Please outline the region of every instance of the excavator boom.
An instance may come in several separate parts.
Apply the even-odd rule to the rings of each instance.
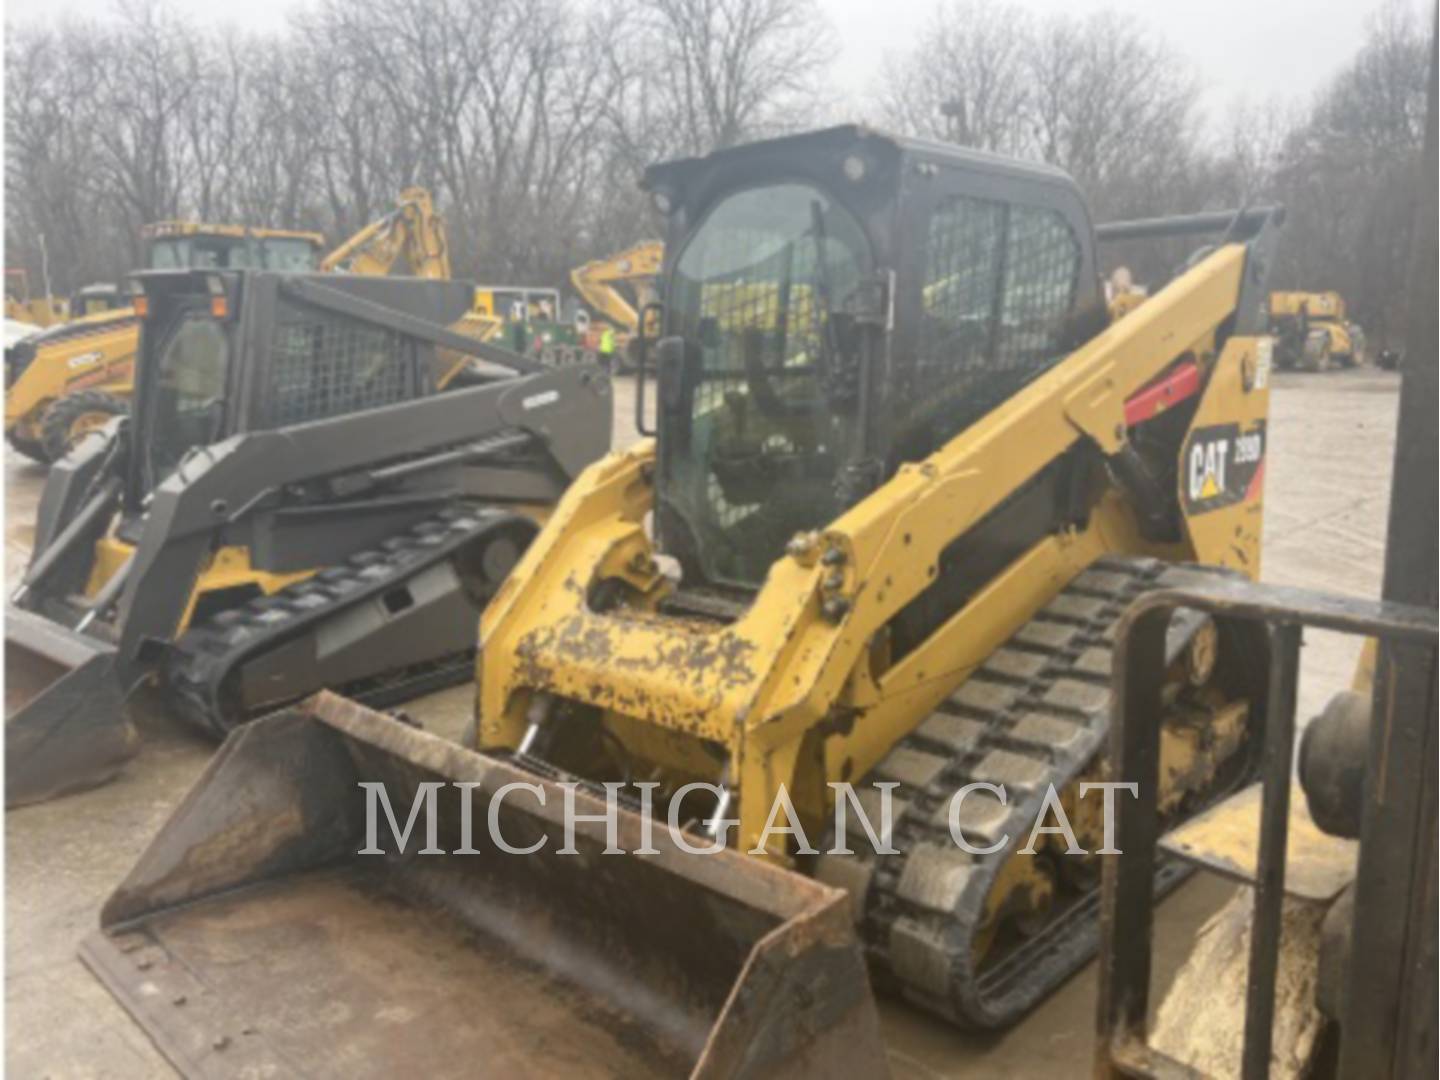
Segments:
[[[390,274],[397,262],[403,258],[411,276],[446,281],[452,277],[444,222],[434,207],[432,196],[424,188],[412,187],[402,191],[395,208],[348,239],[321,260],[320,270],[382,276]]]
[[[584,302],[622,331],[633,334],[639,330],[640,310],[653,293],[653,282],[659,274],[665,250],[661,241],[646,240],[612,256],[589,262],[572,270],[570,275],[572,284]],[[635,290],[638,307],[616,285],[627,284]]]

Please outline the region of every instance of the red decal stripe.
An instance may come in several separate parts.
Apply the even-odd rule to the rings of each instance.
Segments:
[[[1184,361],[1156,382],[1142,389],[1126,401],[1124,408],[1126,426],[1132,427],[1151,419],[1163,411],[1197,393],[1201,383],[1199,366],[1193,361]]]
[[[1265,468],[1265,461],[1262,457],[1249,483],[1243,501],[1250,501],[1260,497],[1263,489],[1263,483]]]

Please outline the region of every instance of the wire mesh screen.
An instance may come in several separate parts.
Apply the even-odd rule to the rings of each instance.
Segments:
[[[1059,212],[958,195],[940,204],[928,226],[926,272],[921,295],[922,318],[905,400],[912,404],[898,423],[897,444],[902,458],[922,457],[974,422],[1063,356],[1063,337],[1078,278],[1080,248],[1071,228]]]
[[[417,375],[414,342],[397,332],[316,308],[285,300],[281,306],[271,343],[271,417],[277,427],[334,417],[404,401],[417,395]]]
[[[922,293],[923,316],[915,366],[922,393],[952,387],[955,373],[982,369],[993,336],[1005,241],[1006,207],[1002,203],[966,198],[949,199],[931,219],[927,242],[926,275]]]
[[[1079,263],[1079,246],[1065,218],[1055,211],[1019,206],[1010,208],[1003,309],[997,333],[997,365],[1002,368],[1034,370],[1045,368],[1059,358],[1066,320],[1073,298]]]

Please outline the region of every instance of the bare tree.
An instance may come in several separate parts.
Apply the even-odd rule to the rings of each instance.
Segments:
[[[122,0],[109,19],[6,28],[6,261],[39,277],[43,250],[58,290],[119,276],[137,264],[141,226],[171,216],[318,229],[337,241],[386,211],[403,185],[427,185],[447,216],[455,271],[477,279],[563,284],[567,268],[652,233],[656,224],[635,183],[647,163],[804,128],[832,114],[825,81],[834,41],[820,0],[312,0],[279,34],[245,35],[201,28],[158,0]],[[1277,280],[1284,285],[1342,290],[1357,317],[1381,339],[1396,322],[1415,155],[1421,141],[1427,28],[1405,0],[1384,0],[1355,56],[1300,116],[1273,103],[1236,105],[1211,137],[1198,125],[1198,81],[1174,49],[1135,20],[1108,13],[1032,18],[1012,0],[946,0],[915,47],[887,60],[874,95],[876,116],[894,129],[1058,164],[1077,177],[1099,219],[1280,199],[1291,208]],[[1171,267],[1134,265],[1142,281]]]
[[[834,52],[832,30],[815,0],[636,0],[635,10],[643,48],[645,93],[655,104],[648,114],[663,126],[664,154],[694,154],[806,126],[820,95],[819,79]]]
[[[1013,4],[966,1],[935,8],[923,38],[911,53],[886,57],[880,88],[879,114],[883,123],[894,129],[992,151],[1015,154],[1028,145],[1027,124],[1034,113],[1028,69],[1033,40],[1029,14]]]
[[[937,8],[926,36],[911,50],[887,59],[878,89],[882,120],[903,131],[1055,164],[1073,173],[1103,215],[1161,211],[1190,164],[1197,132],[1198,83],[1172,48],[1137,24],[1108,11],[1084,17],[1062,14],[1035,22],[1017,6],[964,0]]]
[[[1409,245],[1409,207],[1413,206],[1416,164],[1421,149],[1430,45],[1428,27],[1413,8],[1391,0],[1371,17],[1358,55],[1319,93],[1307,120],[1289,134],[1276,173],[1275,190],[1290,208],[1279,279],[1293,288],[1336,289],[1346,297],[1350,314],[1364,325],[1373,344],[1384,344],[1399,328]]]
[[[1216,182],[1224,189],[1227,201],[1236,204],[1252,203],[1274,193],[1277,175],[1282,163],[1288,136],[1302,122],[1293,107],[1283,99],[1273,97],[1259,102],[1243,99],[1234,102],[1228,112]]]
[[[1100,12],[1086,17],[1056,16],[1041,25],[1028,67],[1037,103],[1033,116],[1035,148],[1042,159],[1067,169],[1085,189],[1100,216],[1120,216],[1169,210],[1175,180],[1184,174],[1197,138],[1198,83],[1186,64],[1167,43],[1115,12]]]

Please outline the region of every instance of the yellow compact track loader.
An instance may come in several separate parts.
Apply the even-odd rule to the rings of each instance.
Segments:
[[[143,989],[158,970],[196,981],[231,1027],[254,1022],[275,1053],[297,1044],[307,993],[273,968],[283,940],[286,965],[323,968],[350,932],[320,866],[381,873],[420,927],[449,936],[402,955],[380,901],[345,878],[340,889],[392,982],[325,979],[324,1000],[348,1015],[387,1015],[399,988],[442,980],[465,1022],[409,1014],[390,1046],[432,1047],[473,1023],[512,1034],[495,1009],[544,978],[564,1043],[525,1029],[507,1043],[535,1073],[571,1066],[574,1040],[603,1049],[593,998],[646,1019],[656,989],[683,1002],[753,1000],[754,964],[732,965],[703,938],[730,896],[812,878],[843,887],[874,985],[966,1027],[1009,1025],[1094,953],[1105,799],[1085,786],[1104,780],[1114,626],[1135,598],[1198,577],[1259,574],[1270,359],[1264,285],[1282,212],[1260,209],[1093,227],[1076,185],[1059,170],[842,126],[651,167],[644,182],[666,219],[663,337],[644,345],[636,415],[642,429],[651,355],[658,380],[656,436],[589,467],[571,487],[483,614],[472,752],[417,741],[399,722],[328,699],[249,725],[189,797],[107,909],[85,959],[163,1044],[201,1033]],[[1264,720],[1266,641],[1218,619],[1179,615],[1161,647],[1160,812],[1169,823],[1199,812],[1253,775]],[[477,838],[478,855],[419,856],[397,837],[369,860],[357,856],[369,782],[383,784],[402,815],[426,779],[483,783],[436,799],[434,848],[450,852],[495,795],[502,764],[547,805],[612,784],[625,836],[659,816],[685,836],[726,846],[725,857],[599,856],[594,834],[578,856],[502,854]],[[1097,267],[1096,242],[1178,235],[1213,245],[1121,320],[1110,322]],[[791,1007],[812,1011],[764,1048],[792,1064],[805,1041],[858,1014],[849,967],[792,980]],[[229,850],[239,802],[310,852],[303,865],[247,850],[238,866],[210,870],[209,853]],[[630,945],[694,924],[697,939],[673,943],[685,989],[637,974]],[[307,789],[332,767],[293,749],[300,729],[307,745],[348,748],[329,795]],[[1070,854],[1054,831],[1026,838],[1062,807],[1084,854]],[[528,962],[465,974],[478,949],[518,951]],[[693,1070],[706,1036],[693,1031],[663,1072]],[[262,786],[241,759],[283,763],[273,785]],[[867,1033],[855,1023],[856,1068],[865,1074]],[[517,827],[511,845],[545,838]],[[1167,863],[1154,888],[1180,880]],[[868,839],[852,801],[875,827]]]

